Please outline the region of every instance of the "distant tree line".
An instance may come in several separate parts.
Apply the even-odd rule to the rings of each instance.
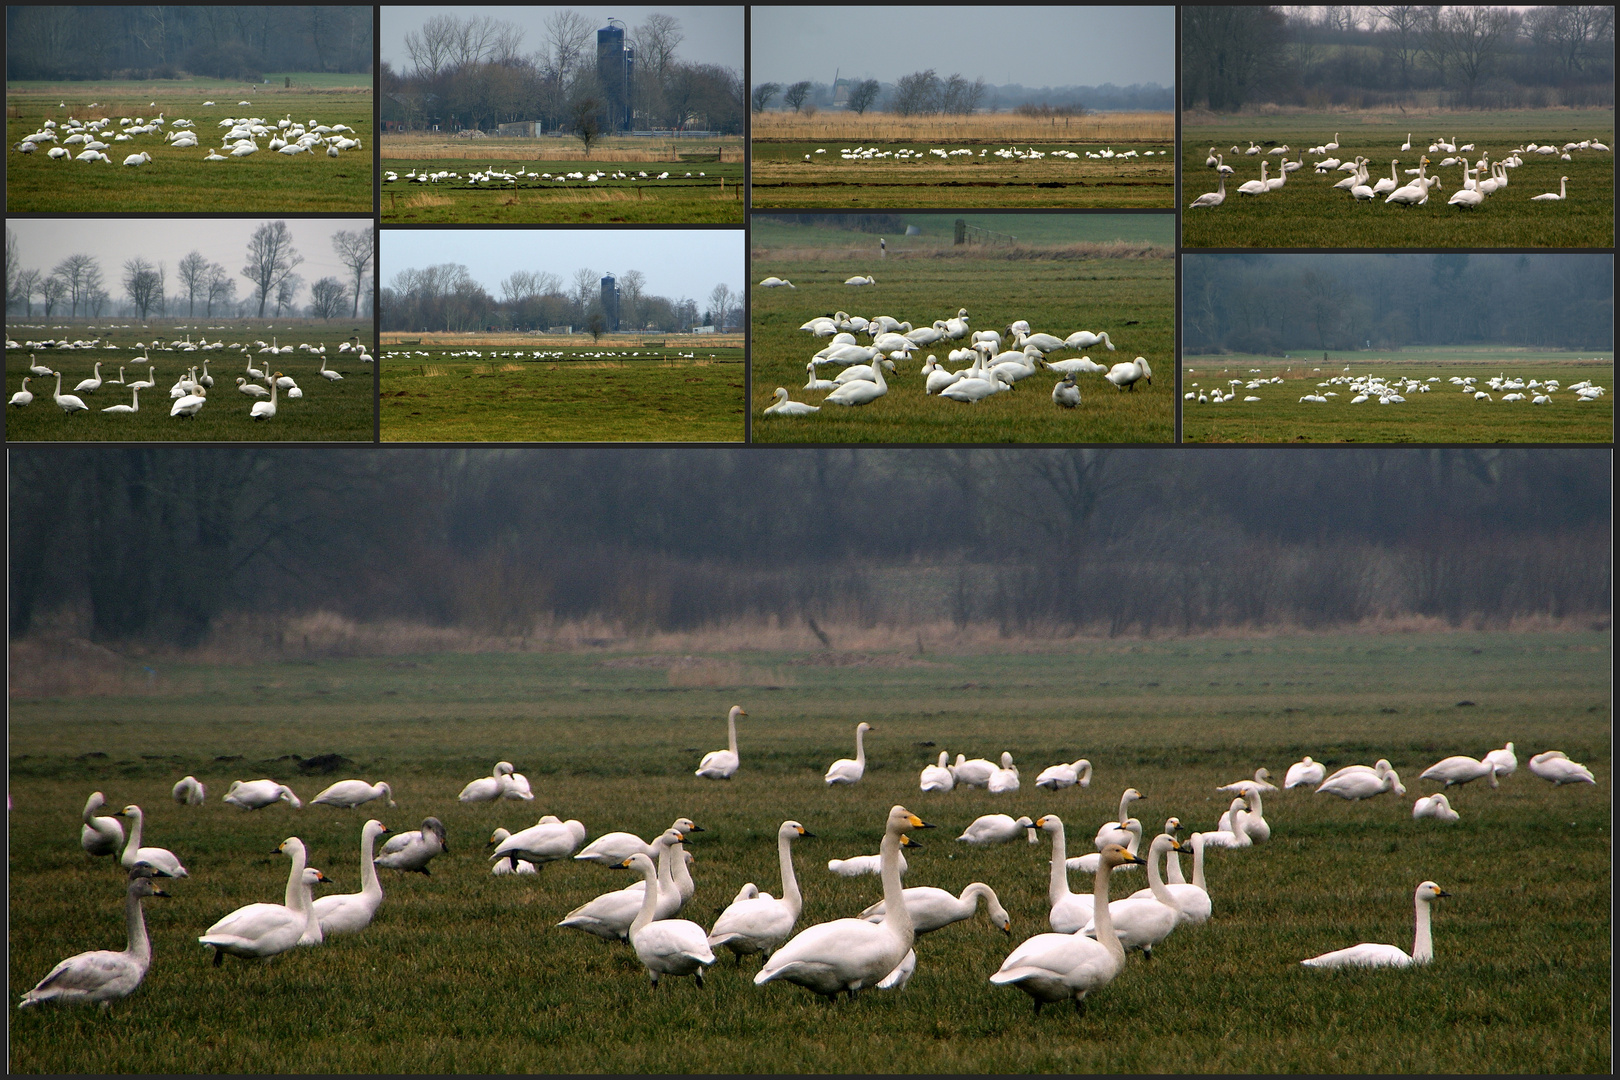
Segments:
[[[67,448],[9,453],[9,625],[13,639],[61,618],[99,641],[201,642],[222,619],[330,612],[360,621],[395,620],[518,635],[555,620],[601,618],[631,631],[695,629],[749,617],[902,625],[921,619],[996,626],[1009,635],[1181,633],[1231,627],[1324,627],[1420,615],[1468,626],[1539,616],[1608,626],[1612,592],[1610,456],[1606,449],[1322,449],[1300,454],[1237,449],[1210,454],[1133,450],[881,450],[575,449],[486,451]],[[762,506],[760,492],[789,493]]]
[[[380,328],[385,331],[432,332],[495,329],[528,331],[566,325],[585,331],[605,325],[601,299],[601,272],[581,266],[568,277],[548,271],[517,271],[502,281],[498,299],[476,280],[465,265],[450,263],[400,270],[381,291]],[[644,273],[633,269],[617,277],[621,331],[684,332],[698,325],[741,326],[741,296],[722,283],[711,290],[707,309],[688,297],[673,299],[646,293]]]
[[[266,72],[370,73],[373,60],[372,7],[310,5],[127,5],[105,6],[33,5],[6,7],[7,79],[173,79],[194,75],[259,82]]]
[[[773,82],[757,83],[750,95],[754,113],[764,112],[780,98],[780,107],[798,112],[837,108],[863,114],[869,110],[909,115],[966,114],[982,110],[987,112],[1041,110],[1040,115],[1081,115],[1088,111],[1173,111],[1175,104],[1173,89],[1153,84],[1045,87],[1033,88],[1014,83],[995,86],[979,77],[971,81],[958,73],[942,78],[932,69],[903,76],[891,84],[874,79],[842,80],[836,85],[806,80],[786,86]]]
[[[536,122],[542,130],[581,133],[595,122],[605,99],[597,72],[595,28],[585,16],[568,9],[553,9],[546,19],[546,41],[533,52],[523,53],[524,29],[489,16],[436,15],[405,37],[407,65],[397,70],[385,60],[380,73],[381,119],[408,129],[430,128],[493,131],[501,123]],[[681,61],[677,50],[686,37],[677,18],[654,12],[628,34],[625,43],[636,51],[633,97],[637,130],[698,128],[736,134],[743,131],[744,88],[740,73],[724,66]]]
[[[1522,8],[1478,6],[1339,6],[1262,7],[1221,5],[1182,7],[1182,100],[1185,107],[1230,112],[1251,104],[1270,103],[1319,108],[1436,104],[1444,107],[1529,108],[1558,105],[1612,107],[1614,103],[1614,6],[1572,6]]]
[[[1609,255],[1445,254],[1437,255],[1282,255],[1194,256],[1183,259],[1183,342],[1186,353],[1230,351],[1280,355],[1283,351],[1393,349],[1409,346],[1495,346],[1604,351],[1613,350],[1613,263]]]

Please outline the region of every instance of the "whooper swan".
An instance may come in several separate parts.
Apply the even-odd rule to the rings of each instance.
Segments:
[[[824,782],[829,786],[836,784],[855,784],[863,777],[866,763],[864,751],[864,734],[875,729],[869,723],[860,722],[855,729],[856,754],[854,759],[839,759],[830,766],[824,777]]]
[[[644,854],[634,854],[622,864],[641,873],[645,884],[641,908],[630,928],[630,943],[646,968],[655,988],[661,975],[693,976],[699,987],[703,986],[703,968],[713,964],[716,959],[702,927],[688,919],[655,919],[661,891],[652,861]]]
[[[1089,788],[1092,774],[1092,767],[1089,760],[1082,758],[1071,764],[1059,764],[1051,766],[1041,772],[1036,781],[1036,786],[1053,791],[1077,785],[1082,788]]]
[[[140,901],[147,896],[165,897],[170,895],[153,885],[151,878],[168,876],[148,864],[139,864],[129,872],[125,908],[127,931],[127,948],[120,952],[103,950],[81,953],[59,962],[22,1000],[19,1007],[28,1008],[51,1002],[66,1004],[100,1004],[105,1011],[113,1002],[131,994],[142,981],[150,965],[151,949]]]
[[[167,849],[141,846],[144,817],[143,812],[138,805],[128,805],[118,815],[131,821],[127,843],[121,858],[121,865],[127,870],[133,869],[140,862],[148,863],[168,877],[183,878],[188,876],[188,872],[175,855]]]
[[[1146,897],[1131,897],[1108,904],[1112,928],[1125,948],[1141,948],[1146,956],[1150,956],[1153,946],[1163,941],[1181,921],[1181,909],[1163,881],[1159,871],[1159,859],[1168,852],[1184,850],[1181,841],[1171,835],[1159,834],[1150,845],[1147,867],[1150,895]],[[1096,911],[1092,922],[1082,929],[1080,933],[1095,937],[1102,931],[1095,925]]]
[[[220,965],[226,952],[244,959],[256,957],[267,960],[295,948],[306,931],[309,915],[303,908],[303,873],[306,867],[306,847],[298,837],[289,837],[276,849],[292,858],[284,904],[255,903],[238,909],[217,922],[198,940],[202,945],[214,949],[214,966]]]
[[[736,721],[738,717],[749,715],[739,706],[733,706],[728,713],[728,749],[708,752],[701,760],[695,775],[702,778],[730,780],[737,770],[740,762],[737,748],[736,733]]]
[[[361,831],[360,858],[361,892],[323,896],[313,901],[313,911],[323,934],[329,935],[360,932],[370,924],[383,898],[383,892],[376,874],[374,852],[376,839],[389,831],[379,820],[369,819]]]
[[[1306,966],[1329,968],[1362,966],[1367,967],[1404,967],[1425,964],[1432,960],[1433,956],[1430,922],[1430,904],[1436,899],[1451,895],[1432,881],[1423,881],[1417,888],[1414,895],[1415,919],[1416,923],[1414,949],[1410,955],[1392,945],[1365,943],[1327,953],[1301,961]]]
[[[106,804],[103,792],[95,791],[88,798],[83,811],[80,838],[83,849],[92,856],[118,855],[123,847],[125,835],[122,823],[116,817],[98,816],[96,812]]]
[[[758,895],[757,887],[753,897],[736,899],[717,919],[706,938],[712,948],[726,947],[736,955],[739,963],[744,954],[761,953],[765,961],[788,940],[802,911],[803,902],[793,866],[791,844],[800,838],[813,837],[799,822],[788,820],[779,827],[777,841],[779,864],[782,881],[781,899]]]
[[[924,767],[920,775],[920,787],[923,792],[947,792],[953,789],[956,780],[948,765],[948,752],[942,751],[937,764],[931,764]]]

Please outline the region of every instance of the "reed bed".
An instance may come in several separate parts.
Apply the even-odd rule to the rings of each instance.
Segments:
[[[594,146],[587,154],[583,145],[577,138],[516,139],[512,138],[460,139],[439,134],[402,134],[383,136],[379,143],[382,160],[412,161],[456,159],[490,161],[551,161],[585,159],[600,162],[660,161],[679,162],[682,154],[714,154],[718,149],[720,162],[741,163],[744,158],[743,143],[740,136],[706,140],[615,140]]]
[[[1093,114],[1080,117],[1026,117],[1011,113],[909,117],[888,113],[819,112],[812,115],[785,113],[756,114],[752,119],[753,140],[969,141],[1000,140],[1012,141],[1117,142],[1169,141],[1174,138],[1175,114],[1154,112]]]

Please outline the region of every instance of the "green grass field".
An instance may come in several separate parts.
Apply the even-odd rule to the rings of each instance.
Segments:
[[[6,210],[10,212],[258,212],[370,212],[373,206],[373,98],[370,76],[293,75],[290,90],[277,75],[274,84],[245,89],[241,83],[197,78],[156,82],[8,83]],[[105,134],[117,134],[120,117],[154,118],[161,112],[167,120],[192,119],[200,145],[190,149],[172,149],[161,131],[119,142],[103,137],[112,164],[49,159],[46,151],[56,144],[41,144],[33,154],[18,153],[14,146],[48,120],[113,118]],[[296,120],[348,125],[363,146],[330,159],[323,150],[290,156],[270,151],[261,139],[259,153],[212,163],[202,160],[218,147],[224,117],[261,116],[272,129],[288,113]],[[144,151],[153,159],[140,167],[124,167],[124,157]]]
[[[26,375],[35,400],[28,407],[7,407],[6,441],[370,441],[374,435],[375,367],[337,349],[355,333],[369,341],[371,327],[337,319],[329,323],[279,320],[274,325],[254,320],[221,322],[198,319],[185,322],[151,322],[143,328],[74,324],[57,336],[101,340],[102,348],[66,350],[6,350],[6,399],[19,390]],[[278,391],[278,412],[270,421],[250,418],[253,399],[240,392],[235,381],[250,364],[263,372],[267,363],[295,380],[305,397],[290,400],[285,390]],[[201,372],[204,359],[216,383],[201,411],[193,417],[171,417],[171,386],[195,364]],[[99,360],[103,385],[94,393],[76,392],[88,409],[66,415],[53,401],[56,379],[30,375],[31,357],[62,374],[62,394],[73,395],[79,382],[93,377]],[[107,406],[130,405],[135,398],[125,385],[146,379],[150,367],[157,386],[140,392],[138,411],[130,414],[102,413]],[[228,345],[247,344],[246,352],[231,348],[189,351],[172,346],[189,335],[194,342],[224,340]],[[273,337],[281,346],[294,345],[295,353],[273,357],[260,353],[254,341]],[[168,346],[147,351],[134,346],[137,341],[149,343],[153,335],[162,335]],[[38,331],[15,325],[7,329],[19,341],[36,336]],[[302,343],[326,346],[325,358],[295,347]],[[344,377],[333,382],[317,374],[324,360],[325,366]],[[122,365],[125,384],[117,382]]]
[[[878,260],[870,235],[756,219],[751,267],[754,282],[772,274],[793,281],[796,289],[754,289],[752,297],[752,438],[759,442],[1039,442],[1168,442],[1173,440],[1173,261],[1151,243],[1169,227],[1168,219],[1145,215],[1111,217],[1112,232],[1087,215],[1081,227],[1048,215],[986,216],[972,220],[1020,236],[1021,245],[951,249],[951,215],[914,215],[925,236],[891,238],[889,258]],[[1061,409],[1049,397],[1059,377],[1043,371],[1018,383],[1016,389],[971,405],[925,395],[919,373],[929,353],[945,363],[948,346],[921,348],[887,377],[889,394],[855,409],[832,405],[809,417],[764,416],[776,386],[786,387],[795,400],[820,405],[827,392],[805,390],[807,361],[828,342],[798,328],[812,317],[852,309],[867,318],[883,313],[921,327],[954,315],[966,307],[972,328],[1002,330],[1014,320],[1027,319],[1036,330],[1066,337],[1076,330],[1107,331],[1117,351],[1095,346],[1087,355],[1100,364],[1146,356],[1157,377],[1124,393],[1097,374],[1077,376],[1083,402],[1076,410]],[[853,288],[842,282],[855,274],[872,274],[878,284]],[[1088,246],[1038,247],[1073,243],[1079,231],[1094,235]],[[1109,258],[1111,236],[1132,254]],[[839,367],[818,368],[817,378],[832,379]],[[1070,349],[1051,353],[1052,360],[1081,355]]]
[[[740,163],[643,161],[442,159],[386,159],[382,196],[382,221],[389,223],[667,223],[742,223],[744,166]],[[573,178],[562,183],[526,176],[515,181],[471,184],[468,176],[488,171],[564,174],[600,170],[628,174],[622,180],[611,175],[596,182]],[[460,173],[458,178],[424,184],[407,181],[407,173],[420,171]],[[397,181],[386,181],[389,170],[398,175]]]
[[[1520,349],[1495,350],[1439,348],[1409,349],[1385,358],[1359,353],[1333,355],[1326,365],[1314,357],[1299,360],[1243,355],[1184,357],[1183,392],[1196,394],[1217,387],[1236,391],[1237,399],[1219,404],[1183,400],[1183,440],[1191,442],[1320,442],[1413,443],[1494,442],[1572,443],[1613,441],[1613,355],[1598,358]],[[1376,398],[1352,406],[1355,392],[1343,384],[1317,385],[1345,373],[1412,379],[1434,387],[1431,392],[1404,394],[1406,402],[1380,406]],[[1541,391],[1524,388],[1525,401],[1502,401],[1509,389],[1493,390],[1487,381],[1503,374],[1527,382],[1554,379],[1561,384],[1548,405],[1534,406],[1529,399]],[[1584,380],[1604,388],[1609,394],[1594,401],[1581,401],[1567,388]],[[1472,376],[1491,400],[1478,400],[1448,380]],[[1251,389],[1230,381],[1281,377],[1284,382]],[[1324,396],[1335,393],[1325,404],[1299,400],[1306,393]],[[1243,402],[1249,394],[1262,398],[1257,402]]]
[[[1574,150],[1568,163],[1553,155],[1526,154],[1520,167],[1508,170],[1510,183],[1472,211],[1446,204],[1461,184],[1461,166],[1438,167],[1446,152],[1429,153],[1428,174],[1442,179],[1425,206],[1386,206],[1382,196],[1363,204],[1331,186],[1349,173],[1316,174],[1311,166],[1328,155],[1351,163],[1358,155],[1369,158],[1370,181],[1388,178],[1391,158],[1398,158],[1401,183],[1435,138],[1477,147],[1465,156],[1474,163],[1485,150],[1495,162],[1526,142],[1562,144],[1596,139],[1613,146],[1614,110],[1556,110],[1492,113],[1285,114],[1266,117],[1223,117],[1214,123],[1188,119],[1183,128],[1183,207],[1216,188],[1214,169],[1203,166],[1212,145],[1237,172],[1228,180],[1225,203],[1214,209],[1187,210],[1182,226],[1185,248],[1277,247],[1388,248],[1612,247],[1614,240],[1614,162],[1612,152]],[[1264,152],[1275,145],[1290,145],[1289,160],[1298,160],[1301,151],[1333,140],[1336,131],[1341,146],[1327,155],[1305,155],[1305,164],[1278,190],[1257,197],[1238,194],[1240,183],[1259,178],[1259,160],[1270,161],[1273,173],[1280,158]],[[1560,176],[1569,176],[1567,200],[1537,204],[1531,197],[1559,190]],[[1251,140],[1262,144],[1260,157],[1245,154]],[[1413,151],[1400,152],[1410,131]]]
[[[1084,154],[1106,148],[1099,142],[1038,142],[1017,147],[1047,155],[1038,161],[997,158],[994,151],[1009,148],[1008,142],[860,142],[843,147],[870,146],[891,154],[906,149],[920,158],[846,161],[839,156],[840,143],[755,139],[752,145],[752,204],[759,208],[1070,208],[1167,208],[1173,204],[1175,164],[1171,146],[1158,143],[1111,143],[1115,155],[1131,149],[1155,152],[1153,157],[1089,159]],[[930,145],[946,150],[968,149],[973,153],[945,159],[928,153]],[[1080,154],[1078,161],[1056,156],[1064,151]]]
[[[533,340],[525,341],[521,359],[494,348],[482,348],[480,357],[452,356],[468,347],[439,342],[430,345],[385,347],[382,358],[380,423],[383,441],[663,441],[735,442],[743,440],[744,349],[728,340],[724,345],[692,344],[643,348],[633,342],[545,348],[537,360]]]
[[[92,789],[147,810],[146,843],[174,849],[192,874],[146,905],[155,955],[146,983],[115,1009],[12,1012],[12,1072],[1227,1072],[1608,1072],[1611,1067],[1610,634],[1418,634],[1079,642],[1028,653],[933,648],[921,655],[727,653],[705,666],[670,657],[597,652],[270,661],[236,666],[132,661],[128,694],[10,700],[10,980],[13,1003],[61,958],[84,949],[123,947],[122,874],[78,848],[79,810]],[[544,813],[650,836],[684,814],[706,829],[692,836],[697,893],[682,914],[708,926],[746,880],[778,893],[774,830],[790,816],[818,835],[796,846],[806,925],[855,914],[880,895],[877,879],[833,877],[825,861],[875,850],[884,813],[900,802],[937,826],[910,857],[909,885],[990,882],[1013,918],[1010,939],[978,917],[922,938],[910,986],[828,1006],[798,986],[750,984],[757,963],[719,962],[702,990],[680,978],[653,989],[630,950],[553,926],[570,909],[626,879],[595,864],[551,863],[536,877],[491,877],[483,843],[495,827],[522,828]],[[1168,815],[1208,830],[1227,800],[1213,789],[1267,766],[1277,775],[1305,753],[1334,766],[1389,757],[1411,792],[1355,803],[1293,791],[1265,798],[1270,843],[1208,856],[1212,921],[1176,930],[1147,963],[1137,954],[1080,1018],[1064,1007],[1033,1016],[1026,996],[986,981],[1017,942],[1045,930],[1048,843],[968,849],[952,840],[980,813],[1061,814],[1080,852],[1130,785],[1146,794],[1138,815],[1154,832]],[[386,900],[366,932],[276,959],[214,968],[196,936],[239,904],[280,900],[288,868],[274,845],[298,834],[339,892],[356,890],[358,833],[368,815],[405,830],[431,813],[447,823],[450,847],[428,877],[382,874]],[[1362,940],[1412,945],[1412,888],[1426,878],[1452,893],[1434,911],[1435,962],[1422,970],[1310,971],[1298,960]],[[232,778],[289,782],[303,799],[347,775],[391,782],[398,808],[239,811],[218,801]],[[1512,739],[1521,765],[1496,791],[1476,784],[1452,791],[1456,825],[1412,820],[1421,769],[1449,753],[1481,754]],[[1025,772],[1020,794],[919,794],[917,771],[943,750],[993,758],[1007,749]],[[535,802],[460,806],[455,794],[503,758],[532,779]],[[692,777],[700,753],[725,744],[724,711],[737,702],[750,712],[738,725],[742,768],[728,784]],[[1555,788],[1527,773],[1530,754],[1557,747],[1596,771],[1598,785]],[[853,726],[869,720],[867,777],[854,788],[826,790],[820,772],[851,751]],[[1091,789],[1044,793],[1031,783],[1040,767],[1084,755],[1097,767]],[[168,788],[187,772],[209,785],[204,807],[177,807]],[[301,776],[294,761],[330,752],[353,762],[331,776]]]

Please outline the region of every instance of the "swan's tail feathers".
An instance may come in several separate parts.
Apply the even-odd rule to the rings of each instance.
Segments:
[[[1038,968],[1022,966],[999,971],[989,977],[989,981],[995,985],[1009,985],[1033,977],[1041,975],[1049,975],[1050,973]]]
[[[742,944],[747,940],[741,933],[728,933],[717,935],[711,935],[706,939],[711,949],[723,947],[731,947],[735,944]]]

